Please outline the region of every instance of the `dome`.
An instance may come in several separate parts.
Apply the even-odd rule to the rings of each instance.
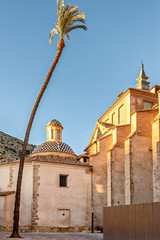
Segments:
[[[48,126],[61,126],[62,127],[61,123],[57,120],[56,119],[52,119],[47,125]]]
[[[72,150],[70,146],[65,143],[56,141],[48,141],[36,147],[32,153],[45,152],[62,152],[66,153],[75,154],[73,150]]]

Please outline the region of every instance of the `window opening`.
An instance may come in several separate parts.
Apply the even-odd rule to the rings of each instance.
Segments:
[[[60,140],[60,130],[57,130],[57,139]]]
[[[124,122],[124,109],[123,104],[118,110],[118,122],[119,124]]]
[[[116,120],[115,115],[115,113],[113,113],[112,116],[112,123],[114,124]]]
[[[67,181],[68,175],[60,175],[60,182],[59,186],[62,187],[67,187]]]
[[[149,102],[145,102],[144,100],[144,109],[152,109],[153,105],[153,103]]]
[[[52,128],[51,133],[51,139],[55,138],[53,137],[54,133]]]

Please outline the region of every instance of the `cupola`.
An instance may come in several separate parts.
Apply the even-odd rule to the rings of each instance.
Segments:
[[[55,152],[62,153],[67,153],[75,155],[75,154],[71,147],[67,144],[62,142],[62,133],[63,127],[60,122],[55,119],[54,119],[50,121],[45,128],[46,128],[47,134],[47,140],[46,142],[41,144],[36,147],[32,153],[35,154],[39,154],[42,152],[46,152],[50,153],[55,154]]]
[[[54,119],[50,121],[45,128],[46,128],[47,134],[47,141],[55,141],[62,142],[62,133],[63,127],[60,122],[55,119]]]
[[[148,90],[150,89],[150,82],[147,82],[147,80],[149,77],[148,75],[147,77],[144,71],[144,66],[142,61],[140,75],[139,76],[136,80],[138,81],[137,86],[136,84],[137,89]]]

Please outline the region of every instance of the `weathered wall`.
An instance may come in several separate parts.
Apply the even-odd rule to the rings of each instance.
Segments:
[[[125,204],[127,205],[131,204],[131,176],[130,178],[131,174],[131,165],[130,167],[131,159],[131,143],[130,138],[127,138],[125,141],[125,145],[124,143],[125,149]]]
[[[20,215],[20,224],[21,228],[30,228],[31,224],[31,214],[32,194],[32,183],[33,179],[32,174],[32,165],[30,164],[25,164],[23,177],[22,184],[21,206]],[[18,164],[16,163],[9,163],[11,164],[6,164],[0,165],[0,191],[15,191],[16,189],[17,178],[18,170]],[[13,195],[11,196],[6,196],[5,199],[5,211],[4,216],[5,214],[5,219],[6,227],[12,227],[13,220],[11,216],[8,209],[13,209],[14,203],[14,199]]]
[[[129,124],[130,122],[130,94],[127,94],[123,99],[122,97],[121,101],[117,102],[108,112],[101,121],[106,122],[112,123],[112,114],[116,113],[115,114],[115,118],[116,120],[114,124],[117,125],[118,123],[118,110],[122,105],[124,109],[123,111],[124,117],[123,125],[124,124]]]
[[[115,125],[119,124],[118,121],[118,110],[122,105],[124,108],[124,113],[123,111],[124,117],[123,125],[124,124],[130,124],[130,114],[134,111],[144,109],[144,101],[147,102],[153,103],[153,105],[157,104],[158,102],[158,95],[154,93],[144,91],[136,89],[130,88],[128,89],[127,89],[125,93],[120,95],[119,99],[102,115],[99,119],[99,121],[112,123],[112,114],[115,113],[115,119],[116,117]]]
[[[0,229],[3,225],[4,227],[4,214],[5,202],[5,198],[6,197],[2,196],[0,198]]]
[[[14,210],[14,204],[13,204],[15,200],[15,194],[10,194],[12,195],[5,196],[5,205],[3,211],[4,209],[4,216],[5,214],[4,223],[4,228],[12,227],[11,223],[12,223],[13,216]]]
[[[112,144],[112,135],[110,135],[100,140],[100,152],[96,155],[91,157],[90,163],[92,164],[93,168],[93,197],[94,215],[94,225],[95,227],[102,226],[103,211],[103,207],[106,206],[107,206],[107,151],[110,147]]]
[[[97,153],[96,143],[97,144],[95,141],[94,145],[93,143],[89,150],[89,154],[92,155]]]
[[[53,231],[58,230],[62,227],[69,231],[71,229],[74,231],[78,231],[83,229],[87,229],[91,227],[91,173],[88,167],[60,164],[40,163],[36,162],[38,163],[34,163],[35,173],[37,179],[33,186],[37,188],[35,194],[35,200],[32,211],[36,211],[31,215],[33,216],[36,212],[36,216],[34,219],[34,229],[38,229],[44,231]],[[68,183],[67,187],[59,187],[59,174],[64,175],[68,175]]]
[[[150,93],[142,91],[131,91],[130,106],[130,113],[134,112],[132,111],[140,110],[144,109],[144,101],[146,102],[150,102],[154,105],[158,103],[158,98],[157,94]]]
[[[113,141],[113,145],[109,151],[107,155],[107,172],[108,192],[108,206],[115,205],[121,205],[125,203],[125,169],[124,164],[125,166],[124,157],[124,140],[129,133],[130,131],[130,125],[124,125],[122,126],[117,126],[113,131],[113,136],[114,134]]]
[[[134,112],[131,116],[131,127],[132,131],[126,140],[125,147],[125,204],[139,203],[143,203],[152,202],[153,196],[152,189],[152,155],[151,151],[152,141],[152,137],[151,122],[155,117],[157,113],[157,109],[152,110],[145,110]]]
[[[152,192],[152,155],[150,150],[149,150],[151,146],[151,139],[143,136],[134,135],[131,140],[131,163],[130,168],[131,186],[130,184],[131,192],[131,204],[140,203],[147,203],[152,202],[153,197]]]
[[[125,194],[124,182],[125,178],[124,177],[124,149],[119,147],[114,147],[113,151],[112,149],[111,152],[111,189],[111,205],[120,205],[124,204],[124,192]]]
[[[160,201],[160,119],[158,115],[157,117],[152,123],[152,148],[153,166],[153,201],[155,202]]]

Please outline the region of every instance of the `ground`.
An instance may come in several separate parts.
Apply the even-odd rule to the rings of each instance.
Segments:
[[[49,239],[56,240],[102,240],[103,238],[103,234],[99,233],[93,233],[95,234],[89,233],[22,233],[20,234],[24,239],[25,240],[45,240]],[[5,232],[0,232],[0,240],[7,240],[11,233]]]

